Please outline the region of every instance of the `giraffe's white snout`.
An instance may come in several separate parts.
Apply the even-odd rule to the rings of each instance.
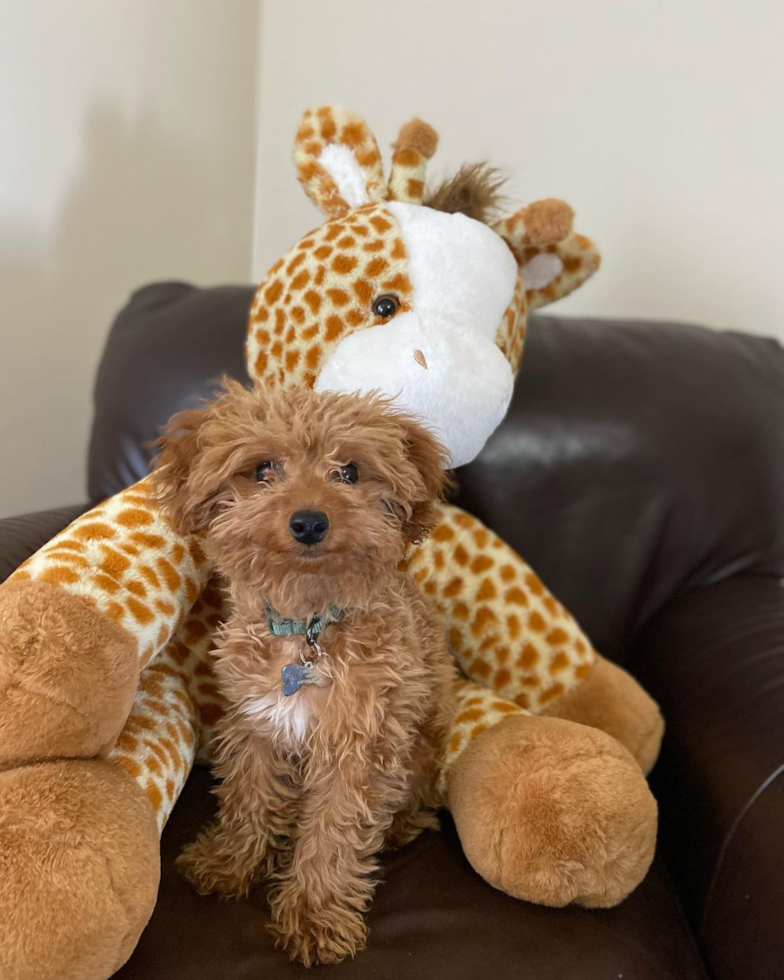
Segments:
[[[397,316],[388,322],[347,336],[343,339],[322,368],[315,386],[318,391],[329,390],[351,393],[378,391],[424,421],[445,445],[456,468],[477,456],[489,435],[504,417],[512,394],[513,377],[510,365],[495,343],[452,320],[444,323],[439,316],[423,321],[412,311]],[[416,353],[426,361],[426,371]]]
[[[323,366],[316,383],[316,389],[349,392],[378,390],[424,421],[444,443],[455,467],[471,461],[503,418],[511,399],[514,379],[510,365],[495,342],[498,328],[513,296],[518,270],[510,249],[497,234],[483,224],[459,214],[445,214],[426,207],[393,202],[387,208],[398,223],[406,250],[413,295],[410,309],[381,324],[345,336]]]

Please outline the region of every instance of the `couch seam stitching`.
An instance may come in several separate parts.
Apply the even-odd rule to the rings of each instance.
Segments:
[[[743,821],[747,815],[766,791],[784,772],[784,763],[782,763],[764,780],[743,807],[735,819],[722,844],[712,876],[700,924],[700,938],[704,937],[706,926],[715,892],[727,853],[732,842]]]

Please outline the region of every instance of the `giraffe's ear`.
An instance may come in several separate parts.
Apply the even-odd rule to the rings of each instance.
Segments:
[[[306,110],[295,139],[294,159],[300,181],[309,197],[330,218],[339,217],[352,209],[368,203],[381,201],[387,198],[380,153],[375,138],[365,122],[353,113],[338,107],[320,107]]]
[[[521,278],[525,287],[528,309],[532,311],[550,304],[566,296],[578,288],[600,268],[601,256],[596,245],[585,236],[574,233],[556,245],[527,248],[520,269]]]
[[[600,254],[594,243],[584,236],[572,232],[573,210],[567,203],[556,199],[545,199],[534,203],[497,223],[494,228],[508,244],[518,263],[521,278],[526,290],[527,305],[530,310],[535,310],[567,295],[582,284],[600,267]]]

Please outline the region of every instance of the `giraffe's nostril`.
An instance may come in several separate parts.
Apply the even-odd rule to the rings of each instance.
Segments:
[[[426,370],[428,369],[428,365],[424,353],[420,350],[415,348],[413,355],[415,360],[420,366]]]

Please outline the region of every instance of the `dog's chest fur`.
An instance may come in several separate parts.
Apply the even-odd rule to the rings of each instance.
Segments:
[[[259,630],[255,644],[240,644],[242,665],[234,684],[224,688],[229,700],[235,703],[238,714],[267,737],[293,751],[303,751],[316,736],[322,745],[343,743],[347,732],[362,732],[372,739],[387,712],[403,709],[407,726],[419,723],[418,710],[413,705],[424,708],[433,679],[433,668],[422,655],[418,616],[394,594],[379,604],[374,615],[327,627],[318,639],[325,656],[316,662],[321,683],[305,685],[289,697],[283,694],[281,671],[286,665],[299,663],[305,637],[281,637]]]
[[[266,664],[257,676],[253,691],[244,699],[241,710],[243,715],[276,736],[295,746],[305,741],[324,708],[327,700],[327,685],[331,679],[327,676],[322,677],[326,682],[324,686],[307,685],[292,695],[284,696],[281,674],[282,668],[289,664],[300,663],[300,652],[305,644],[303,637],[277,637],[269,635],[263,641]],[[323,675],[327,675],[327,668],[325,664],[317,669]]]
[[[298,697],[302,692],[286,697],[279,691],[270,691],[269,693],[247,701],[243,707],[243,712],[248,718],[260,722],[283,735],[288,743],[299,744],[305,740],[314,717],[314,706],[311,698],[306,695]]]

